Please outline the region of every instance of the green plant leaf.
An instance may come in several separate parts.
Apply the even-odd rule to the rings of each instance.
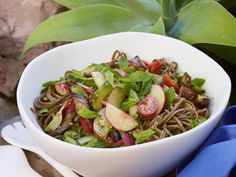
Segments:
[[[152,33],[163,35],[167,34],[165,32],[165,26],[162,18],[160,17],[157,22],[153,25],[151,32]]]
[[[119,7],[120,3],[119,3],[115,0],[53,0],[56,2],[70,9],[71,9],[84,6],[98,4],[107,4],[118,5]]]
[[[139,15],[143,17],[149,21],[154,24],[158,19],[161,15],[161,11],[160,6],[158,2],[154,0],[118,0],[121,4]]]
[[[121,7],[109,5],[94,5],[92,6],[87,6],[74,9],[54,16],[41,23],[32,33],[29,37],[24,47],[24,52],[31,47],[42,43],[54,41],[77,41],[86,39],[106,34],[109,34],[117,32],[128,31],[131,27],[141,23],[148,23],[145,19],[136,15],[132,12],[127,9]]]
[[[153,25],[149,25],[141,24],[137,25],[130,29],[130,31],[144,32],[157,34],[164,35],[165,35],[165,28],[162,18],[160,17],[157,22]]]
[[[183,7],[189,3],[193,1],[194,0],[176,0],[176,9],[179,10]]]
[[[196,0],[183,7],[178,15],[178,19],[172,28],[169,33],[170,36],[177,38],[191,44],[202,43],[207,43],[223,45],[232,46],[236,46],[236,31],[235,33],[236,25],[236,20],[227,10],[223,8],[220,4],[213,0]]]
[[[163,21],[167,29],[167,30],[171,28],[174,23],[176,19],[176,15],[177,15],[175,4],[175,0],[162,0],[161,3],[161,13]]]

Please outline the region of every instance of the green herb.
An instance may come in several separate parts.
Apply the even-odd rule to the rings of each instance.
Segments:
[[[50,86],[54,86],[58,81],[49,81],[44,83],[42,84],[44,85],[42,85],[44,89],[46,89]]]
[[[101,148],[105,148],[106,146],[104,142],[100,141],[95,137],[93,137],[88,143],[83,146],[88,147],[92,147]]]
[[[147,95],[150,91],[152,86],[152,77],[150,76],[148,77],[142,81],[142,84],[141,89],[138,94],[141,99],[142,97]]]
[[[81,117],[86,118],[91,118],[91,119],[96,117],[98,115],[97,112],[93,111],[92,111],[86,108],[81,108],[83,109],[78,110],[78,113]]]
[[[205,90],[201,88],[205,82],[205,79],[200,78],[196,78],[192,80],[191,89],[200,94],[202,94],[206,91]]]
[[[79,138],[79,134],[75,131],[73,130],[69,130],[65,132],[62,137],[62,140],[69,143],[73,144],[78,145],[78,141],[76,140]]]
[[[128,108],[138,103],[139,101],[139,99],[136,92],[132,89],[131,88],[130,92],[128,100],[127,100],[121,104],[121,109],[125,111],[127,111],[130,109]]]
[[[100,63],[102,64],[97,65],[95,69],[93,70],[96,71],[101,72],[105,72],[110,70],[110,68],[109,64],[105,63]]]
[[[115,85],[114,80],[114,75],[111,71],[107,71],[105,74],[105,76],[107,80],[112,86],[114,89]]]
[[[204,85],[205,81],[205,79],[201,78],[196,78],[192,80],[192,84],[197,85],[195,86],[202,87]]]
[[[175,99],[175,89],[172,87],[168,89],[166,93],[167,103],[167,108],[169,108],[171,104]]]
[[[38,115],[42,115],[49,112],[49,109],[45,108],[41,109],[37,112]]]
[[[72,86],[71,89],[72,93],[78,94],[84,96],[84,97],[88,97],[87,93],[79,86]]]
[[[129,77],[130,78],[124,78],[123,81],[128,82],[140,82],[146,80],[144,79],[148,79],[146,78],[151,76],[147,73],[142,71],[136,71],[132,73],[131,73]]]
[[[135,139],[135,144],[137,144],[142,143],[146,141],[152,136],[155,134],[155,131],[151,129],[148,129],[137,133],[133,133],[134,136],[136,140]]]
[[[128,61],[126,57],[122,56],[119,58],[119,68],[122,70],[126,70],[128,67]]]
[[[199,125],[205,121],[206,121],[206,118],[205,117],[201,117],[197,120],[193,119],[189,119],[189,122],[193,128]]]
[[[82,70],[81,71],[82,73],[89,72],[93,72],[97,66],[97,64],[92,64],[88,66]]]
[[[80,71],[73,69],[72,68],[71,73],[69,73],[67,77],[70,79],[74,80],[78,82],[84,83],[86,85],[90,87],[94,87],[95,85],[95,83],[92,77],[84,77],[83,73]]]

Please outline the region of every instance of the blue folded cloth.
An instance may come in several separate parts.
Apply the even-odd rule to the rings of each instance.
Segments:
[[[215,129],[203,144],[197,152],[193,159],[191,160],[183,166],[179,167],[177,177],[236,177],[236,105],[231,107],[226,110],[222,117],[220,126]]]

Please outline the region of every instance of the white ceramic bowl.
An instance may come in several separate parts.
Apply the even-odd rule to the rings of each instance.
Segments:
[[[206,55],[197,49],[181,41],[167,37],[152,34],[131,32],[127,32],[103,36],[92,39],[61,46],[47,52],[34,59],[25,69],[19,82],[17,93],[17,101],[21,117],[27,128],[43,149],[48,154],[55,159],[73,169],[86,177],[132,177],[161,176],[178,165],[178,163],[200,145],[215,127],[227,105],[231,89],[231,84],[230,79],[223,69],[214,61]],[[110,60],[112,53],[118,49],[128,54],[128,58],[138,55],[142,58],[151,60],[155,58],[165,57],[178,62],[180,70],[187,71],[192,77],[201,77],[206,79],[205,88],[208,95],[212,97],[211,116],[207,121],[195,128],[187,132],[175,136],[152,142],[128,147],[109,149],[87,148],[69,144],[51,137],[42,131],[30,109],[32,107],[34,98],[39,95],[42,84],[46,81],[58,79],[67,70],[72,68],[81,69],[92,63],[99,63]]]

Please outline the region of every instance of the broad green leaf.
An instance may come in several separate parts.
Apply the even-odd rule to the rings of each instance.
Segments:
[[[94,5],[92,6],[87,6],[74,9],[54,16],[41,23],[32,33],[29,37],[24,47],[24,52],[31,47],[42,43],[54,41],[77,41],[86,39],[98,36],[117,32],[128,31],[131,27],[141,23],[146,23],[147,21],[141,17],[137,16],[132,12],[124,8],[116,6],[108,5]]]
[[[217,56],[222,58],[232,63],[236,64],[236,47],[226,46],[221,45],[207,44],[199,44],[195,46],[200,47],[201,50],[203,48]]]
[[[189,3],[193,1],[194,0],[176,0],[176,9],[179,10],[183,7]]]
[[[174,23],[176,19],[176,15],[177,15],[175,4],[175,0],[162,0],[161,3],[161,15],[166,28],[167,28],[168,31],[172,26]]]
[[[172,29],[170,30],[169,35],[184,41],[191,44],[202,43],[207,43],[223,45],[232,46],[236,46],[236,31],[235,33],[236,25],[236,20],[227,10],[223,8],[220,4],[213,0],[195,0],[187,5],[182,9],[178,15],[178,18]]]
[[[149,25],[141,24],[137,25],[130,29],[130,31],[134,31],[143,32],[152,33],[156,34],[165,35],[165,28],[162,18],[160,17],[157,22],[153,25]]]
[[[115,0],[53,0],[56,2],[70,9],[71,9],[84,6],[98,4],[106,4],[121,5]]]
[[[149,21],[154,24],[158,19],[161,15],[161,11],[159,3],[155,0],[116,0],[119,2],[124,6],[141,16],[148,20]]]
[[[153,26],[150,32],[156,34],[165,35],[165,26],[162,18],[160,17],[158,20]]]

